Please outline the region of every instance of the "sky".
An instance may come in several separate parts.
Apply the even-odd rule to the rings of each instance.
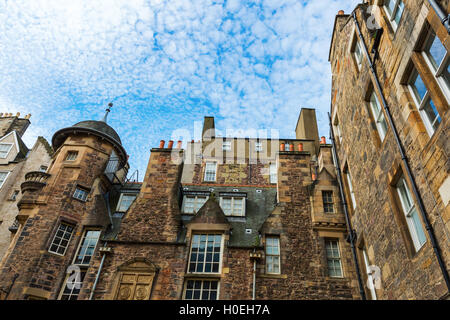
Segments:
[[[316,109],[320,136],[329,136],[327,113],[330,107],[331,93],[331,75],[328,57],[335,15],[341,9],[349,14],[360,0],[257,0],[253,1],[223,0],[212,1],[194,0],[0,0],[0,112],[31,114],[31,124],[23,138],[30,149],[38,136],[44,136],[49,141],[56,130],[87,119],[100,120],[108,103],[114,104],[107,122],[119,133],[123,145],[130,157],[131,173],[138,168],[142,180],[152,147],[158,147],[160,140],[180,139],[190,141],[194,136],[195,123],[201,123],[204,116],[214,116],[216,127],[224,133],[228,130],[234,130],[235,136],[247,136],[252,132],[263,129],[278,129],[281,138],[295,138],[295,127],[301,107]],[[183,137],[174,137],[180,132],[186,132]]]

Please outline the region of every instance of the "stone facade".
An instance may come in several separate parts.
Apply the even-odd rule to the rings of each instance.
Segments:
[[[341,12],[336,18],[330,52],[330,61],[332,68],[332,99],[331,114],[338,156],[344,176],[343,181],[352,224],[356,232],[359,260],[365,279],[366,263],[379,267],[381,284],[372,292],[366,291],[368,298],[388,299],[438,299],[448,297],[448,289],[423,218],[419,213],[421,200],[438,245],[447,274],[450,263],[450,215],[449,194],[450,190],[449,131],[450,118],[449,107],[449,78],[437,76],[427,54],[427,39],[436,34],[434,46],[444,54],[450,50],[450,37],[428,1],[399,1],[405,5],[400,20],[396,21],[382,1],[367,1],[354,10],[364,40],[360,39],[353,16]],[[425,89],[436,109],[428,113],[419,110],[413,87],[414,82],[420,89],[421,94]],[[417,214],[415,222],[406,216],[399,185],[403,178],[405,182],[413,203],[410,214]],[[413,181],[409,177],[386,112],[383,107],[383,96],[386,102],[412,174]],[[377,88],[375,76],[370,70],[369,61],[364,51],[364,44],[374,64],[381,90]],[[440,119],[431,127],[430,115],[437,112]],[[438,1],[441,8],[449,12],[450,6],[448,1]],[[423,81],[425,88],[413,80],[417,73]],[[413,183],[417,185],[420,200],[413,194]],[[382,114],[373,107],[377,100]],[[419,234],[421,228],[426,239],[421,240]],[[431,100],[425,98],[422,107],[430,109],[424,103]],[[381,29],[373,28],[375,20]],[[365,262],[363,249],[368,257]],[[383,117],[386,124],[383,131]],[[358,45],[362,53],[358,55]]]
[[[15,236],[19,227],[16,218],[19,211],[17,204],[21,197],[20,188],[21,184],[25,181],[25,174],[31,171],[35,171],[46,170],[49,165],[52,152],[52,149],[48,143],[43,137],[39,137],[32,148],[28,149],[21,138],[30,124],[30,115],[20,119],[20,115],[2,114],[0,117],[0,144],[10,146],[8,153],[4,158],[0,158],[0,172],[7,173],[6,179],[1,183],[0,192],[0,261],[10,246],[15,240]]]

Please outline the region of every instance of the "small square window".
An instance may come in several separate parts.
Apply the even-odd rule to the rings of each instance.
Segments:
[[[45,172],[43,173],[47,172],[48,167],[46,166],[40,166],[39,171],[41,172]]]
[[[222,150],[225,151],[230,151],[231,149],[231,141],[223,141],[222,146]]]
[[[85,202],[89,193],[90,192],[86,190],[79,187],[77,187],[74,192],[73,197],[77,199]]]
[[[19,190],[14,190],[14,191],[11,196],[10,199],[10,200],[15,201],[17,198],[20,192]]]
[[[255,151],[258,152],[262,152],[263,150],[263,146],[262,142],[256,142],[255,145]]]
[[[78,155],[78,151],[69,151],[67,154],[66,159],[64,160],[68,161],[72,161],[76,160],[76,159]]]

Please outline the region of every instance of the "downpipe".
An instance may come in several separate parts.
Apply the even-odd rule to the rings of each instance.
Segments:
[[[356,12],[353,10],[352,17],[355,23],[357,32],[362,44],[364,52],[369,64],[370,70],[375,80],[376,88],[380,95],[382,102],[383,108],[387,116],[389,125],[392,131],[403,163],[406,169],[407,176],[411,184],[414,195],[417,200],[420,213],[431,242],[432,246],[440,268],[448,290],[450,293],[450,278],[441,255],[439,246],[435,237],[433,229],[430,223],[424,207],[422,199],[419,193],[414,179],[406,156],[405,154],[388,106],[386,101],[375,69],[372,62],[358,22],[356,16]]]

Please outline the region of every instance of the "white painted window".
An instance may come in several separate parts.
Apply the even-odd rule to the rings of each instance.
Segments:
[[[404,4],[402,0],[385,0],[384,3],[384,8],[395,32],[397,29],[401,19],[404,9]]]
[[[215,182],[216,180],[216,175],[217,163],[215,162],[206,162],[205,169],[204,181]]]
[[[375,287],[375,280],[372,274],[373,272],[369,267],[371,266],[370,265],[367,254],[365,249],[362,250],[364,262],[367,276],[368,277],[367,284],[369,288],[371,295],[371,299],[373,300],[377,300],[376,292]]]
[[[191,247],[189,259],[188,270],[189,273],[220,273],[221,269],[222,253],[222,240],[223,238],[221,234],[193,234],[191,243]]]
[[[262,152],[263,150],[263,143],[261,142],[255,142],[255,151],[258,152]]]
[[[86,201],[89,192],[86,190],[82,189],[78,187],[77,187],[74,192],[73,197],[77,199],[82,201]]]
[[[218,300],[219,285],[219,281],[215,280],[206,280],[194,279],[192,280],[187,280],[185,289],[184,298],[186,300]]]
[[[359,41],[356,36],[353,52],[356,62],[357,62],[358,70],[360,70],[362,65],[363,59],[363,50],[360,41]]]
[[[426,243],[426,238],[422,224],[415,205],[413,200],[409,188],[403,176],[399,181],[397,185],[397,191],[400,199],[402,210],[406,218],[407,225],[416,251],[417,251]]]
[[[271,163],[269,169],[270,179],[270,183],[277,183],[277,167],[276,163]]]
[[[439,85],[447,99],[450,103],[450,52],[448,52],[440,40],[436,35],[434,31],[430,28],[423,48],[422,53],[432,73],[436,79]]]
[[[245,216],[245,198],[243,197],[221,197],[220,200],[220,205],[225,215],[230,216]]]
[[[81,265],[89,265],[90,262],[94,254],[95,249],[100,236],[101,230],[85,230],[83,237],[74,260],[74,264]]]
[[[265,251],[266,265],[266,273],[273,274],[280,274],[280,241],[279,237],[275,237],[271,236],[272,237],[266,237]]]
[[[61,223],[59,226],[50,246],[49,251],[50,252],[60,255],[64,255],[68,246],[74,230],[74,226],[66,223]]]
[[[222,146],[222,150],[225,151],[230,151],[231,149],[231,141],[223,141]]]
[[[206,196],[197,196],[185,195],[184,198],[183,204],[183,208],[182,212],[185,213],[196,213],[204,204],[207,201],[208,197]]]
[[[339,246],[339,241],[337,240],[333,240],[327,239],[329,240],[325,240],[325,246],[327,259],[328,271],[328,275],[331,277],[339,277],[337,278],[343,277],[341,260]]]
[[[70,277],[70,275],[67,276],[64,282],[60,295],[58,299],[61,300],[77,300],[84,280],[87,270],[86,268],[80,270],[79,278],[74,276]],[[68,284],[69,276],[71,281],[70,284],[69,282]]]
[[[383,141],[387,131],[387,123],[384,116],[380,103],[375,93],[376,92],[372,92],[370,99],[370,108],[372,112],[372,115],[376,124],[377,130],[380,137],[381,141]]]
[[[120,197],[119,201],[116,208],[116,212],[126,212],[136,198],[136,194],[132,194],[122,193]]]
[[[5,158],[6,158],[10,151],[12,147],[12,144],[6,143],[0,143],[0,158],[4,159]]]
[[[4,171],[0,171],[0,188],[1,188],[9,175],[10,172]]]
[[[78,151],[69,151],[67,154],[66,159],[64,160],[68,161],[72,161],[76,160],[76,159],[78,155]]]
[[[441,122],[441,118],[438,111],[431,98],[428,90],[425,85],[425,84],[415,68],[414,68],[412,72],[410,77],[408,86],[411,93],[414,101],[418,109],[425,126],[429,135],[432,136],[435,131]]]
[[[349,171],[348,168],[345,175],[346,177],[349,189],[349,191],[351,199],[353,209],[357,208],[356,207],[356,201],[352,184],[352,179]]]

